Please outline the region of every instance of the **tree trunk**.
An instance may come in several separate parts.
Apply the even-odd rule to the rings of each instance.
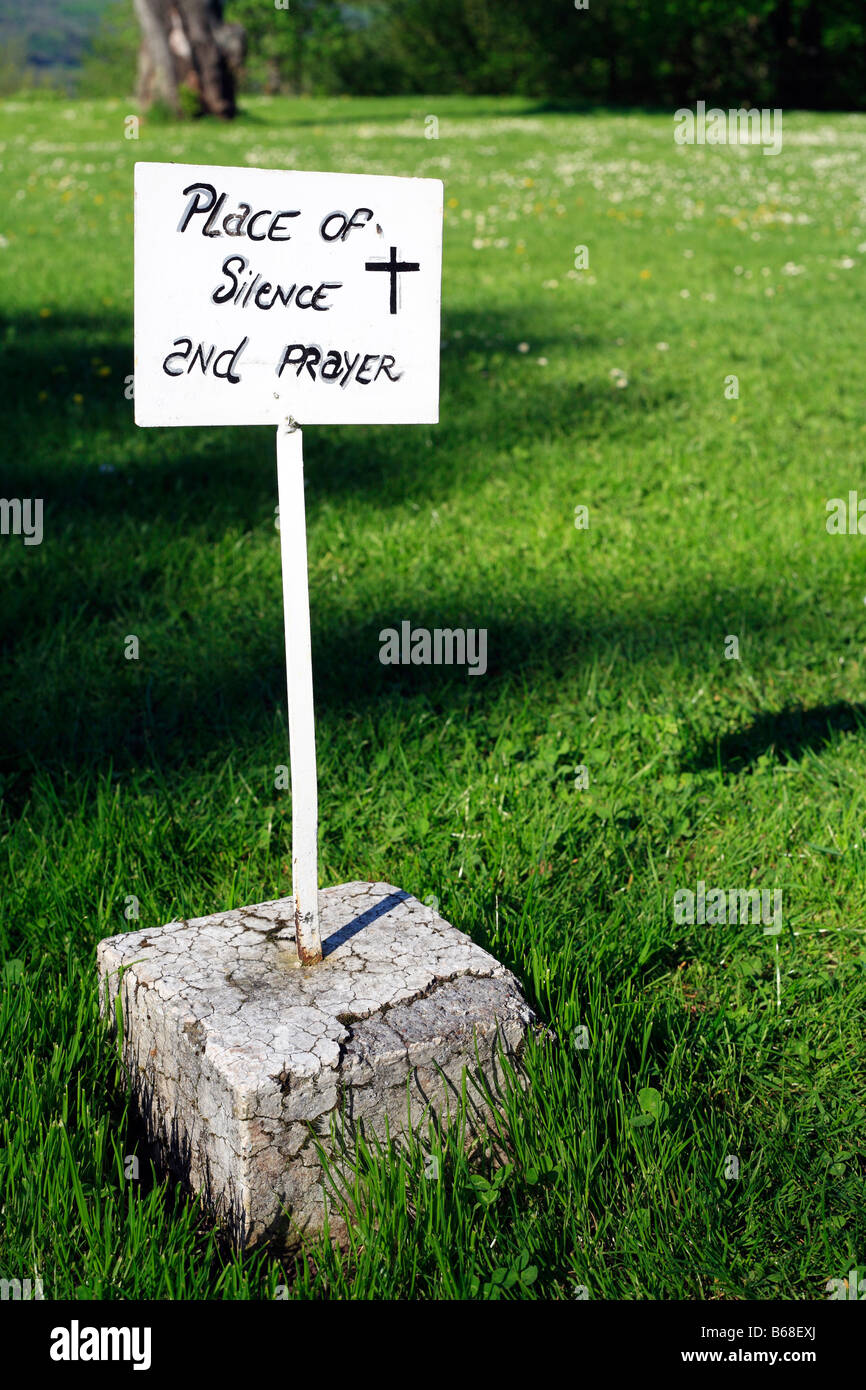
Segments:
[[[180,114],[180,108],[175,67],[168,37],[169,31],[167,7],[162,0],[133,0],[142,35],[138,67],[138,100],[146,109],[156,101],[163,101],[175,115]]]
[[[181,102],[182,92],[191,93],[198,114],[210,114],[227,119],[235,115],[235,77],[246,51],[243,26],[223,23],[222,0],[134,0],[142,37],[139,59],[139,100],[145,109],[155,101],[163,101],[176,116],[189,110],[189,102]]]

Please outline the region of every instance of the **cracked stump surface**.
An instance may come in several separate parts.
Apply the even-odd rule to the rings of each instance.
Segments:
[[[357,1126],[383,1137],[407,1129],[429,1115],[455,1111],[465,1068],[482,1074],[493,1088],[501,1081],[500,1050],[517,1057],[532,1017],[513,974],[420,901],[387,884],[354,882],[318,893],[324,960],[311,967],[298,966],[291,898],[107,938],[97,948],[101,1000],[113,1015],[119,989],[126,1059],[149,1136],[157,1141],[165,1160],[226,1219],[241,1243],[279,1234],[290,1240],[321,1226],[324,1214],[323,1180],[313,1134],[330,1154],[332,1120],[338,1119],[349,1139]],[[469,1087],[467,1113],[470,1122],[484,1114],[483,1100]]]

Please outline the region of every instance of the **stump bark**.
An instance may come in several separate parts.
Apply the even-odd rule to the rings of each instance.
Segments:
[[[245,35],[243,26],[224,22],[222,0],[133,0],[141,31],[138,78],[138,100],[145,110],[159,101],[174,114],[210,114],[228,120],[236,114],[236,79],[245,55]]]

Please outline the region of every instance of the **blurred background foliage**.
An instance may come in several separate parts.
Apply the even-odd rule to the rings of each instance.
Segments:
[[[346,4],[333,0],[225,0],[225,19],[243,24],[250,40],[241,91],[297,94],[514,94],[556,101],[668,107],[705,99],[708,103],[772,105],[818,109],[863,109],[866,92],[866,6],[862,0],[576,0],[516,0],[375,0]],[[134,88],[138,31],[129,0],[0,0],[0,94],[46,84],[88,96],[129,95]]]

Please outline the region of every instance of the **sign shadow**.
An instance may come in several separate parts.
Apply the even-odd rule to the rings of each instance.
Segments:
[[[401,889],[386,896],[375,905],[333,932],[322,943],[323,960],[377,919],[385,915],[402,902],[407,901],[411,896]]]

